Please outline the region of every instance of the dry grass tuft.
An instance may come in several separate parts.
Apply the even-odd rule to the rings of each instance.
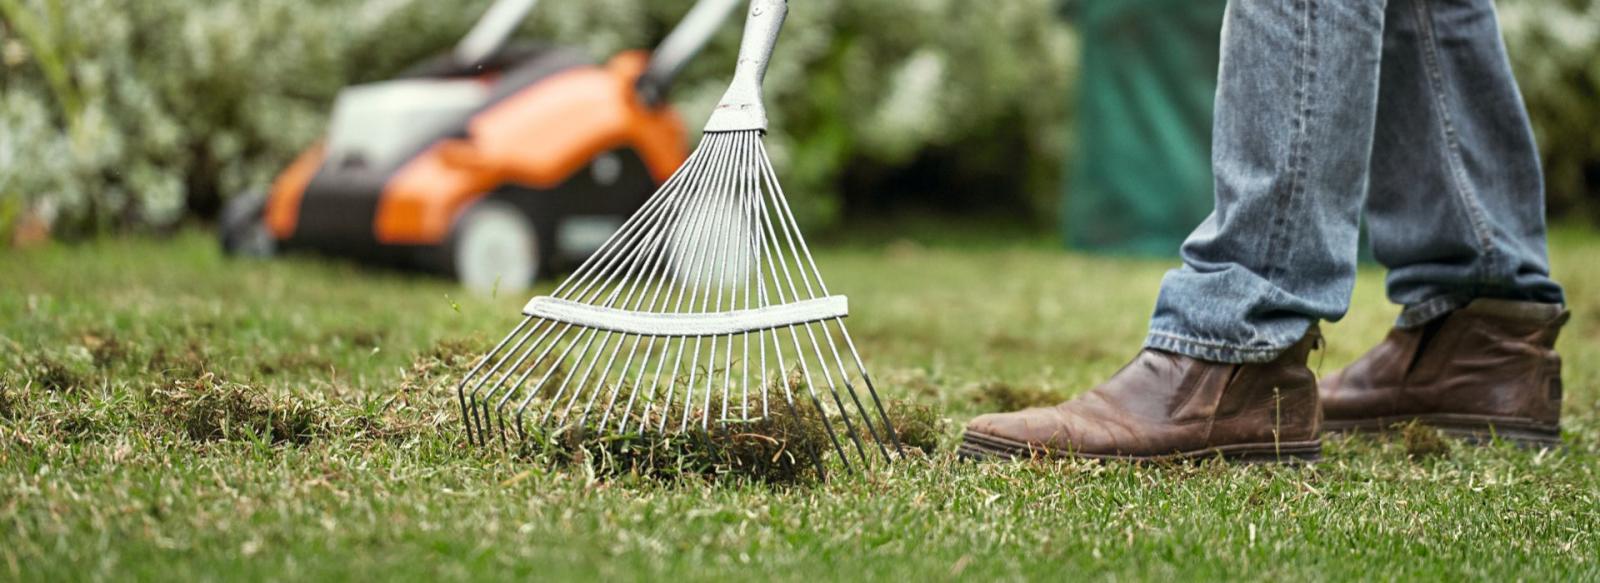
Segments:
[[[274,397],[252,387],[220,380],[214,374],[205,373],[193,378],[176,381],[150,392],[149,397],[162,416],[183,434],[196,441],[259,439],[274,443],[306,443],[328,430],[327,413],[324,407],[287,397]]]
[[[1437,429],[1417,422],[1413,421],[1399,426],[1399,435],[1408,455],[1417,459],[1423,459],[1448,456],[1451,452],[1451,444]]]

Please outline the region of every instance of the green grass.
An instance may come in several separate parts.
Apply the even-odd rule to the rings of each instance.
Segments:
[[[1552,241],[1557,275],[1569,286],[1575,317],[1565,334],[1567,451],[1552,454],[1436,443],[1430,435],[1333,441],[1322,464],[1307,468],[1075,463],[986,465],[956,464],[949,455],[961,423],[982,412],[1043,395],[1071,395],[1114,372],[1137,349],[1161,274],[1173,262],[1091,258],[1061,253],[1035,238],[939,245],[903,240],[843,240],[819,253],[830,287],[852,297],[852,330],[886,393],[933,407],[952,421],[939,454],[870,478],[842,477],[821,485],[775,486],[740,481],[608,479],[465,447],[457,436],[453,395],[440,383],[470,350],[510,329],[523,297],[468,298],[447,284],[307,259],[225,262],[202,232],[164,240],[115,240],[0,254],[0,579],[235,579],[717,578],[757,573],[782,580],[1007,578],[1596,579],[1600,573],[1600,346],[1600,235],[1564,229]],[[1312,364],[1329,373],[1381,338],[1396,310],[1382,300],[1381,273],[1366,271],[1346,322],[1328,326],[1329,349]]]

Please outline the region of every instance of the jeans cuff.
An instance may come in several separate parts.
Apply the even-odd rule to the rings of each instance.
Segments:
[[[1406,329],[1413,328],[1425,325],[1441,317],[1464,307],[1470,303],[1470,299],[1453,296],[1439,296],[1403,308],[1395,323],[1395,328]]]
[[[1291,341],[1279,347],[1242,346],[1218,342],[1195,339],[1169,332],[1151,330],[1147,336],[1144,347],[1178,354],[1205,361],[1235,364],[1270,362],[1276,358],[1284,351],[1293,346],[1297,340]]]

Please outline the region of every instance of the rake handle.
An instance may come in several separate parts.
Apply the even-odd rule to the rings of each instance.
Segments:
[[[756,130],[765,131],[769,125],[763,101],[762,84],[772,53],[787,13],[787,0],[751,0],[735,73],[728,89],[712,114],[705,128],[705,132],[723,132]]]

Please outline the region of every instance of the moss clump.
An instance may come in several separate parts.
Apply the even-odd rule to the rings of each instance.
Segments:
[[[195,441],[210,441],[252,439],[265,439],[272,443],[306,443],[327,429],[327,416],[323,408],[292,398],[276,398],[252,387],[218,380],[211,372],[193,378],[173,382],[150,393],[149,398],[163,417],[184,435]]]
[[[49,357],[40,355],[33,358],[33,362],[29,365],[31,382],[36,386],[51,392],[70,392],[85,384],[83,377],[66,365]]]
[[[812,452],[820,452],[828,437],[818,420],[786,415],[748,421],[715,421],[707,428],[701,420],[691,419],[688,430],[679,431],[675,419],[664,432],[654,423],[648,423],[646,429],[619,434],[604,431],[597,427],[570,427],[548,430],[536,427],[518,438],[523,456],[562,466],[585,464],[599,477],[632,477],[668,481],[690,478],[744,478],[767,483],[793,483],[813,479],[817,474]]]
[[[179,379],[199,377],[207,373],[211,368],[209,358],[203,346],[197,341],[191,340],[181,349],[170,349],[166,347],[160,347],[152,354],[147,364],[149,370],[169,379]]]
[[[487,348],[481,340],[468,338],[446,338],[437,342],[431,347],[419,355],[418,360],[429,359],[451,366],[465,366],[470,367],[483,353],[487,352]]]
[[[904,447],[917,449],[924,454],[933,454],[937,449],[948,428],[949,421],[942,417],[930,406],[903,401],[890,401],[886,408],[886,413],[896,432],[896,436]]]
[[[257,363],[257,372],[264,376],[272,376],[282,373],[291,373],[311,369],[327,369],[333,365],[332,361],[325,357],[307,352],[289,352]]]
[[[1016,411],[1033,407],[1054,405],[1066,400],[1063,395],[1037,387],[1015,387],[1005,382],[990,382],[979,387],[973,401],[991,411],[1002,412]]]
[[[1414,458],[1421,459],[1446,456],[1451,452],[1450,444],[1435,428],[1422,424],[1416,421],[1412,421],[1399,426],[1399,434],[1403,445],[1408,455]]]
[[[688,478],[736,478],[776,484],[811,482],[820,476],[819,470],[831,465],[842,447],[848,466],[857,467],[860,454],[850,440],[840,415],[831,412],[826,419],[813,405],[797,400],[792,410],[786,405],[774,405],[767,416],[749,420],[721,420],[719,403],[713,400],[709,424],[698,408],[689,414],[687,431],[678,431],[684,425],[682,407],[673,407],[644,420],[645,430],[632,429],[623,435],[591,425],[548,430],[529,428],[519,435],[509,426],[504,434],[508,442],[521,443],[522,455],[560,465],[587,464],[596,475],[607,477],[633,476],[666,481]],[[936,451],[947,424],[931,407],[891,400],[885,410],[907,455],[925,455]],[[881,462],[871,437],[855,411],[852,417],[871,465]],[[884,447],[891,448],[876,416],[873,422]],[[499,439],[491,429],[490,440]]]
[[[100,332],[85,334],[82,338],[83,345],[89,350],[96,367],[105,368],[125,360],[128,355],[127,347],[113,335],[109,333]]]
[[[347,342],[353,347],[361,349],[370,349],[378,347],[384,338],[385,334],[381,329],[366,329],[356,328],[333,333],[330,337],[341,339]]]
[[[16,419],[20,405],[17,397],[13,395],[8,384],[0,380],[0,420],[4,420],[8,421]]]

